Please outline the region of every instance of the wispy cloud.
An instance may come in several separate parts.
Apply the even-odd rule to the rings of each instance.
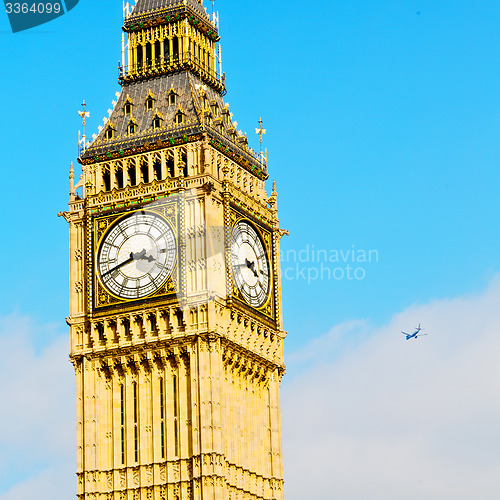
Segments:
[[[401,500],[496,499],[500,490],[500,372],[500,279],[495,279],[483,294],[414,306],[394,316],[389,325],[374,329],[364,321],[353,321],[337,326],[328,334],[314,340],[301,352],[288,357],[290,375],[285,378],[282,397],[283,438],[287,500]],[[37,337],[43,329],[27,319],[14,315],[0,320],[0,429],[0,500],[62,500],[74,495],[75,478],[74,405],[74,375],[67,359],[67,336],[53,336],[45,349],[36,351]],[[427,329],[429,336],[407,342],[400,331],[409,329],[421,322]]]
[[[39,336],[47,334],[47,328],[38,326],[30,319],[17,315],[0,318],[0,398],[1,404],[0,421],[0,500],[13,500],[19,498],[36,498],[42,500],[56,500],[68,497],[67,481],[62,478],[56,488],[38,488],[52,477],[57,478],[59,469],[66,469],[70,463],[70,481],[76,483],[74,474],[75,436],[75,411],[74,376],[68,358],[69,345],[67,336],[48,335],[50,340],[44,349],[40,350],[35,347],[41,345]],[[28,494],[31,487],[36,494]],[[60,495],[56,494],[59,487]]]
[[[296,357],[292,356],[292,377],[288,383],[285,378],[282,400],[284,455],[287,500],[336,500],[489,499],[498,498],[500,490],[500,337],[500,279],[496,278],[483,294],[413,306],[394,316],[389,325],[375,329],[362,322],[351,322],[336,327],[328,334],[314,341]],[[421,322],[427,329],[428,337],[406,341],[400,330],[410,330]]]

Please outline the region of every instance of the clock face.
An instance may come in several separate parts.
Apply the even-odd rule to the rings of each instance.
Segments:
[[[242,294],[247,303],[254,307],[259,307],[263,305],[267,298],[269,290],[269,265],[267,255],[262,241],[255,228],[245,221],[239,221],[233,229],[231,250],[232,254],[232,262],[234,282]]]
[[[97,267],[101,281],[108,291],[117,296],[126,299],[137,299],[145,297],[154,292],[163,285],[173,269],[176,255],[176,241],[173,231],[165,220],[154,214],[142,211],[136,212],[121,219],[113,225],[104,238],[99,249],[97,261]]]

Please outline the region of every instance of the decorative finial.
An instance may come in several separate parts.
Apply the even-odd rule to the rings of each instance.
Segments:
[[[71,162],[70,169],[69,180],[70,178],[70,199],[72,202],[75,198],[74,175],[74,169],[73,162]]]
[[[219,42],[218,49],[218,61],[219,71],[219,75],[222,79],[223,74],[222,67],[222,52],[221,45]]]
[[[86,118],[90,117],[90,113],[86,111],[86,104],[84,99],[82,105],[83,110],[78,112],[78,116],[82,117],[83,131],[83,135],[80,139],[80,132],[79,135],[79,152],[84,152],[86,148],[86,135],[85,130],[86,122]]]
[[[276,205],[277,203],[277,196],[276,183],[274,179],[273,182],[273,189],[271,194],[267,201],[271,210],[276,213],[277,209]]]
[[[262,161],[264,160],[263,149],[263,137],[266,133],[266,129],[263,129],[262,126],[263,122],[261,117],[258,122],[260,126],[260,128],[255,128],[256,133],[260,136],[260,156]],[[267,149],[266,151],[266,159],[267,157]]]

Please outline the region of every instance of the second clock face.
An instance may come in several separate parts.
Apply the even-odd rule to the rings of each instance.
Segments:
[[[137,212],[121,219],[113,225],[104,238],[99,249],[97,261],[97,266],[101,281],[108,291],[117,296],[126,299],[137,299],[145,297],[154,292],[164,284],[173,269],[176,255],[176,241],[173,231],[167,222],[155,214],[144,212]]]
[[[261,307],[265,302],[267,298],[269,289],[269,267],[267,255],[262,241],[254,227],[245,221],[240,221],[235,225],[232,235],[232,243],[231,247],[233,274],[235,283],[248,304],[254,307]]]

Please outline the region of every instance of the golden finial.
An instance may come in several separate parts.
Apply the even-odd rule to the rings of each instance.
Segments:
[[[260,128],[255,128],[256,133],[260,136],[260,155],[262,161],[264,159],[263,150],[263,137],[266,133],[266,129],[263,129],[262,126],[263,122],[261,117],[258,122],[260,126]],[[267,156],[267,149],[266,151],[266,158]]]
[[[78,111],[78,116],[82,117],[83,131],[83,135],[80,139],[80,131],[79,134],[79,143],[78,143],[80,151],[84,152],[86,147],[86,134],[85,132],[86,118],[90,117],[90,113],[86,111],[86,104],[84,99],[82,105],[83,109],[82,111]]]
[[[267,201],[271,210],[276,211],[277,197],[276,183],[274,179],[273,182],[273,189],[271,194]]]
[[[70,199],[72,202],[75,198],[74,178],[74,169],[73,162],[71,162],[70,169],[70,173],[69,177],[70,181]]]

